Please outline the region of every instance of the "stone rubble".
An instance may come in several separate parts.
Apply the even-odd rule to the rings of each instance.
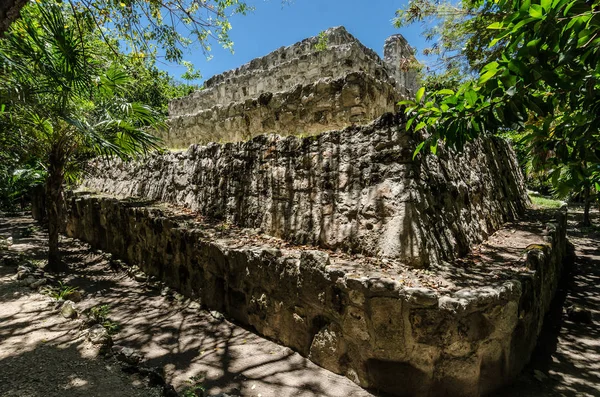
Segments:
[[[61,309],[60,307],[60,312],[63,317],[69,319],[73,319],[78,317],[78,313],[76,308],[75,303],[69,300],[65,300],[62,304]]]

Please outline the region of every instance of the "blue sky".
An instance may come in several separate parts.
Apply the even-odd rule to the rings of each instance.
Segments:
[[[395,13],[408,0],[294,0],[288,6],[279,0],[247,0],[249,4],[255,7],[255,11],[245,16],[235,16],[230,20],[233,27],[230,36],[234,43],[234,55],[214,44],[212,52],[213,57],[209,62],[199,49],[184,57],[191,62],[202,72],[203,80],[221,72],[238,67],[257,57],[263,56],[282,46],[287,46],[318,33],[330,27],[342,25],[363,43],[381,55],[385,39],[390,35],[400,33],[404,35],[412,46],[421,51],[427,44],[420,35],[421,27],[417,25],[397,30],[392,24]],[[185,71],[183,67],[175,65],[162,65],[162,67],[177,78]]]

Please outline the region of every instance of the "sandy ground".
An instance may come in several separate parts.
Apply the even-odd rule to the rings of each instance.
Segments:
[[[121,331],[113,337],[114,343],[139,350],[145,357],[144,366],[164,368],[167,380],[180,391],[192,383],[202,385],[210,396],[223,392],[244,396],[273,397],[298,396],[358,397],[373,396],[346,378],[322,369],[288,348],[278,345],[224,319],[215,317],[206,311],[189,307],[189,303],[181,302],[171,296],[163,296],[160,289],[135,280],[112,268],[104,256],[88,249],[87,245],[70,239],[62,239],[62,250],[72,272],[61,277],[62,281],[83,290],[83,299],[77,308],[84,309],[101,304],[110,306],[110,318],[120,325]],[[96,358],[96,351],[81,341],[73,341],[78,332],[75,322],[66,320],[51,309],[51,298],[17,285],[14,268],[0,268],[0,396],[139,396],[150,396],[157,391],[144,387],[138,378],[129,379],[114,366],[107,365],[102,358]],[[26,252],[43,259],[45,234],[39,231],[29,238],[19,238],[20,231],[34,224],[29,218],[10,218],[0,221],[0,235],[13,235],[14,244],[10,249]]]
[[[581,209],[570,209],[568,235],[570,242],[574,244],[577,257],[571,274],[565,280],[555,299],[551,312],[547,315],[543,331],[530,364],[514,384],[497,393],[495,397],[530,396],[600,396],[600,226],[600,216],[595,212],[593,221],[596,227],[586,230],[577,225],[582,216]],[[575,323],[567,318],[566,308],[575,305],[588,309],[593,313],[594,324]]]
[[[103,303],[110,307],[110,318],[120,325],[121,331],[114,336],[115,343],[139,350],[145,357],[144,365],[163,368],[168,380],[180,391],[192,383],[203,386],[210,396],[223,392],[246,396],[274,397],[297,396],[372,396],[347,379],[320,368],[291,350],[278,345],[224,319],[216,318],[208,312],[191,307],[188,302],[177,300],[149,284],[137,282],[111,266],[103,255],[74,240],[64,239],[61,246],[72,272],[61,277],[62,281],[82,289],[84,300],[77,306],[82,309]],[[53,310],[51,298],[19,285],[15,277],[16,268],[0,266],[0,396],[159,396],[159,390],[149,387],[143,379],[125,374],[115,362],[97,356],[97,349],[76,338],[78,334],[77,323],[63,318]],[[515,383],[500,392],[496,396],[600,396],[600,331],[596,325],[600,319],[600,230],[582,231],[576,224],[576,213],[570,220],[570,239],[575,244],[578,257],[573,274],[559,294],[531,363]],[[10,249],[25,252],[35,258],[43,258],[45,233],[38,230],[31,237],[21,238],[21,231],[35,224],[29,217],[0,219],[0,236],[13,236],[15,244]],[[596,323],[592,325],[574,323],[568,320],[564,309],[574,303],[594,311]]]

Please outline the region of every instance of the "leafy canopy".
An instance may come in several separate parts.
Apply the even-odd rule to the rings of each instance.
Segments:
[[[201,77],[190,62],[184,60],[185,51],[197,45],[207,56],[211,49],[211,43],[216,42],[224,47],[233,50],[233,45],[229,33],[232,27],[229,21],[230,17],[237,14],[245,15],[253,9],[244,0],[69,0],[68,3],[81,23],[93,25],[100,31],[103,39],[117,55],[124,51],[142,59],[162,60],[182,64],[188,68],[182,78],[191,80]],[[126,43],[126,48],[119,48],[118,43]]]
[[[536,161],[557,166],[553,177],[557,179],[562,171],[559,166],[583,164],[585,169],[600,162],[600,138],[598,128],[600,122],[600,1],[587,2],[579,0],[497,0],[498,8],[508,11],[503,20],[490,25],[489,29],[497,32],[490,46],[495,46],[500,40],[506,43],[500,57],[482,67],[477,80],[463,84],[455,91],[446,89],[428,92],[423,87],[417,92],[415,101],[404,102],[411,117],[408,124],[425,133],[427,140],[418,149],[428,144],[435,152],[436,142],[441,139],[451,146],[460,147],[469,140],[483,134],[505,131],[510,128],[529,132],[525,138],[538,155]]]
[[[501,20],[503,14],[495,2],[484,0],[441,1],[433,0],[410,0],[404,7],[397,10],[394,22],[396,27],[418,24],[422,25],[422,34],[432,45],[426,48],[421,52],[428,58],[433,58],[435,62],[426,67],[424,85],[435,89],[456,87],[461,82],[473,77],[484,64],[499,57],[503,42],[489,48],[490,43],[495,33],[487,29],[488,24]]]
[[[10,30],[0,42],[0,92],[3,111],[0,115],[1,134],[21,149],[24,155],[36,159],[45,170],[46,180],[46,195],[49,237],[49,258],[48,265],[51,270],[60,270],[62,266],[58,245],[58,235],[65,180],[81,171],[81,165],[94,156],[130,158],[159,148],[159,141],[152,135],[153,128],[160,128],[160,114],[147,105],[127,100],[126,93],[132,82],[128,75],[119,64],[106,57],[92,21],[85,23],[77,11],[66,5],[48,0],[30,4],[22,10],[22,18],[11,26]]]
[[[78,160],[78,155],[84,152],[93,152],[124,157],[156,147],[158,142],[148,130],[158,122],[157,113],[148,106],[125,99],[131,80],[125,71],[109,59],[103,56],[91,24],[83,26],[77,23],[73,15],[57,3],[46,1],[37,4],[31,4],[23,9],[22,18],[15,23],[0,44],[0,66],[3,73],[0,88],[4,110],[0,117],[5,128],[2,132],[3,139],[21,147],[31,155],[36,155],[45,163],[50,162],[49,153],[58,150],[61,154],[61,159]]]

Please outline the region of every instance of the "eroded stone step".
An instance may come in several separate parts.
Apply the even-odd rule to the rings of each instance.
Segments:
[[[248,140],[258,135],[278,131],[285,131],[285,135],[314,135],[328,129],[342,129],[355,123],[366,124],[382,114],[395,111],[398,97],[392,84],[375,78],[365,72],[353,72],[337,78],[321,79],[313,83],[299,84],[288,90],[275,93],[265,93],[239,101],[202,107],[195,113],[171,117],[168,131],[163,131],[158,134],[171,148],[186,148],[193,144],[206,144],[210,142],[236,142]]]
[[[92,190],[125,197],[136,196],[187,207],[195,211],[243,227],[257,228],[268,234],[294,242],[394,259],[419,267],[465,255],[472,247],[493,233],[506,221],[518,218],[529,201],[515,155],[509,143],[501,138],[491,137],[471,142],[459,153],[440,145],[436,156],[425,153],[413,158],[418,138],[405,130],[401,115],[387,114],[368,125],[301,138],[291,136],[263,135],[246,142],[222,144],[194,145],[184,152],[154,154],[135,162],[99,162],[92,164],[83,184]]]
[[[68,204],[67,233],[141,268],[210,308],[223,311],[240,323],[252,326],[259,333],[292,348],[324,368],[346,376],[362,386],[400,395],[476,395],[490,391],[513,378],[528,360],[560,275],[565,247],[565,216],[559,213],[553,223],[520,222],[498,232],[461,264],[444,264],[428,270],[413,269],[398,262],[366,258],[295,246],[242,229],[208,223],[192,213],[162,204],[157,205],[96,195],[83,194],[74,196]],[[502,259],[501,255],[508,247],[521,253]]]

